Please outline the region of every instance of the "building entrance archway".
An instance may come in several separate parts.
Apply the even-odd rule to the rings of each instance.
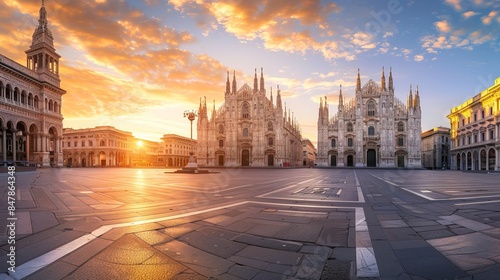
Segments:
[[[249,166],[250,164],[250,153],[248,149],[243,149],[242,152],[241,162],[241,166]]]
[[[349,167],[353,167],[354,165],[354,159],[353,155],[348,155],[347,158],[347,166]]]
[[[376,153],[375,149],[368,149],[367,152],[367,166],[370,167],[376,167]]]

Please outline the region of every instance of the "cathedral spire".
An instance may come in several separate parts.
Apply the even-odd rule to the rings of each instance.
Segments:
[[[232,89],[232,94],[236,94],[237,88],[236,80],[235,75],[235,70],[233,70],[233,74]]]
[[[415,109],[419,109],[420,107],[420,100],[418,88],[418,84],[416,90],[416,91],[413,104],[415,108]]]
[[[358,71],[356,85],[356,92],[361,91],[361,87],[360,72],[358,67]]]
[[[261,92],[265,92],[264,84],[263,69],[261,66],[261,70],[260,85],[260,90]]]
[[[394,92],[393,83],[392,70],[392,66],[390,69],[389,84],[389,91]]]
[[[258,90],[258,81],[257,74],[257,70],[255,67],[254,83],[253,90],[255,94]]]
[[[212,117],[212,121],[215,121],[216,117],[216,111],[215,102],[215,98],[213,101]]]
[[[343,106],[343,101],[342,90],[342,86],[340,83],[340,91],[339,96],[338,107],[338,111],[341,112],[342,112]]]
[[[47,12],[45,8],[44,1],[42,0],[42,4],[40,9],[39,12],[39,21],[38,19],[39,24],[35,30],[33,34],[33,38],[32,45],[34,45],[40,42],[44,42],[48,43],[53,49],[53,37],[51,32],[48,27],[48,25]]]
[[[273,96],[272,91],[272,87],[271,85],[270,92],[270,99],[272,105],[273,103]]]
[[[385,92],[386,90],[385,74],[384,67],[382,69],[381,84],[381,89],[380,87],[381,92]]]
[[[227,71],[227,75],[226,88],[226,94],[230,94],[230,82],[229,75],[229,71]]]
[[[409,111],[412,107],[413,109],[413,98],[412,89],[412,85],[410,85],[410,90],[409,95],[407,101],[407,107]]]
[[[279,85],[277,85],[277,100],[276,107],[278,108],[282,108],[282,104],[280,90]]]

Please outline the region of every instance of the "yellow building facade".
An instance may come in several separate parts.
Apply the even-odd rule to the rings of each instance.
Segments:
[[[460,105],[451,109],[451,113],[447,116],[450,121],[451,127],[451,169],[460,170],[500,170],[500,76],[494,82],[494,84]]]

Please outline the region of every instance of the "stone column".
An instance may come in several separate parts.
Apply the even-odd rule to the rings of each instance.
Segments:
[[[26,135],[26,146],[25,150],[26,154],[26,159],[29,163],[30,159],[30,133],[27,132]]]
[[[6,141],[7,141],[6,137],[7,133],[6,132],[6,128],[3,127],[1,128],[2,132],[2,160],[5,161],[7,160],[7,156]]]
[[[16,136],[17,130],[12,130],[12,138],[13,144],[12,142],[13,157],[13,161],[14,161],[18,160],[16,159],[17,155],[16,156],[17,148],[17,138]]]

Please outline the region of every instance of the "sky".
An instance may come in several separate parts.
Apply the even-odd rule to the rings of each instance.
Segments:
[[[303,137],[317,143],[317,120],[320,97],[327,96],[331,116],[337,112],[338,93],[341,84],[345,102],[353,98],[357,72],[359,67],[362,85],[372,79],[379,84],[383,66],[386,74],[392,69],[396,97],[405,102],[411,86],[419,88],[422,111],[422,132],[438,126],[449,127],[448,115],[450,110],[492,85],[500,73],[500,0],[428,0],[414,1],[392,0],[351,0],[335,1],[295,0],[142,0],[45,0],[49,25],[54,37],[56,51],[61,55],[60,66],[61,87],[67,91],[62,100],[63,126],[76,129],[107,125],[131,132],[137,137],[157,141],[165,134],[172,133],[190,137],[189,119],[183,117],[184,112],[198,109],[200,98],[206,98],[209,109],[223,105],[227,71],[235,72],[239,89],[245,83],[253,86],[254,69],[263,68],[268,96],[279,85],[283,100],[300,125]],[[41,0],[0,0],[0,53],[24,65],[33,32],[38,23]],[[196,139],[196,122],[192,134]]]

